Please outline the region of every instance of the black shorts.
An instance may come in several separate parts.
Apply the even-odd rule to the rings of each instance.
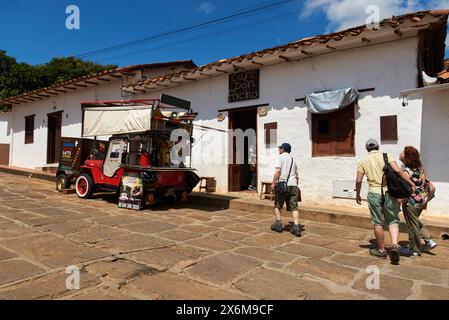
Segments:
[[[280,211],[283,207],[285,202],[286,204],[287,202],[287,211],[291,212],[292,211],[298,210],[298,187],[296,186],[288,186],[287,191],[286,193],[282,194],[276,193],[275,202],[275,208],[279,209]]]

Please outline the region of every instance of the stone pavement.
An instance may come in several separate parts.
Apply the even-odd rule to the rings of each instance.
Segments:
[[[305,231],[303,238],[295,238],[288,233],[278,235],[268,231],[273,218],[269,215],[229,209],[225,210],[197,205],[193,203],[174,206],[160,205],[151,210],[139,212],[118,209],[110,196],[100,196],[93,200],[80,200],[74,195],[56,194],[53,183],[0,173],[0,299],[282,299],[449,299],[449,243],[439,240],[440,246],[430,255],[402,259],[400,266],[393,266],[387,261],[369,257],[367,251],[373,233],[369,230],[303,220]],[[80,267],[80,290],[66,289],[66,268],[73,265]],[[380,289],[368,290],[365,283],[369,276],[366,269],[374,265],[380,269]]]

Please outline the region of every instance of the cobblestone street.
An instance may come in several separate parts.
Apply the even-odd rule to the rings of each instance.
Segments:
[[[440,247],[422,257],[402,258],[399,266],[392,266],[390,262],[370,257],[367,249],[373,236],[371,230],[361,229],[302,220],[305,230],[303,238],[295,238],[288,232],[278,235],[268,231],[273,219],[270,215],[197,206],[193,203],[170,207],[159,205],[153,210],[139,212],[120,209],[107,197],[81,201],[76,196],[56,193],[53,183],[0,173],[0,299],[286,299],[449,299],[449,242],[439,241]],[[81,270],[80,290],[67,290],[66,285],[66,267],[76,264]],[[373,265],[380,267],[380,290],[370,290],[366,288],[367,273],[366,268]],[[401,240],[406,240],[406,234],[401,234]]]

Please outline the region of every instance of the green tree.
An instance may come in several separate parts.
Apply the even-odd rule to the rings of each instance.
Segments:
[[[103,65],[71,57],[65,58],[53,58],[49,63],[35,66],[25,63],[17,63],[15,58],[7,55],[6,51],[0,50],[0,99],[32,91],[41,88],[51,86],[57,83],[73,79],[90,74],[116,68],[116,65]]]

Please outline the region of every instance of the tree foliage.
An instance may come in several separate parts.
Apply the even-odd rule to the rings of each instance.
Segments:
[[[112,65],[102,65],[92,62],[83,61],[83,60],[71,57],[67,58],[53,58],[49,63],[35,66],[25,63],[18,63],[14,57],[8,56],[5,51],[0,50],[0,99],[35,90],[41,88],[50,86],[55,84],[61,82],[102,71],[116,68],[118,66]]]

